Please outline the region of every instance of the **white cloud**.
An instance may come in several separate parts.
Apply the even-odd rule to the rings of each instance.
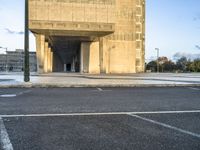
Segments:
[[[181,57],[185,57],[192,60],[196,59],[200,59],[200,53],[198,54],[185,53],[181,52],[178,52],[174,54],[173,57],[174,60],[180,59]]]
[[[16,34],[23,35],[25,33],[22,31],[15,31],[8,28],[5,28],[5,31],[9,34]]]
[[[200,46],[199,45],[195,45],[195,47],[199,50],[200,50]]]

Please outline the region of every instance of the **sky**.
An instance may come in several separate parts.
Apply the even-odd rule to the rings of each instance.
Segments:
[[[160,56],[166,56],[171,59],[173,59],[175,54],[178,56],[200,57],[200,0],[146,0],[146,62],[156,58],[156,53],[155,48],[160,48]],[[0,47],[8,47],[8,50],[23,49],[23,41],[24,19],[24,0],[0,0]],[[30,50],[35,52],[35,41],[34,36],[30,33]],[[4,51],[1,48],[0,51]]]

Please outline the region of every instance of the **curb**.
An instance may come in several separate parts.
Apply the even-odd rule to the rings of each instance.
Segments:
[[[95,87],[102,88],[125,88],[142,87],[147,87],[145,88],[152,87],[200,87],[200,84],[54,84],[44,83],[42,84],[38,83],[34,83],[28,82],[30,83],[25,83],[10,85],[0,85],[0,88],[97,88]]]

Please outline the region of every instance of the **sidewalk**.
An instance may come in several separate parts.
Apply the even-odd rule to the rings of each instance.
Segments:
[[[23,80],[23,73],[0,73],[0,87],[147,87],[156,86],[160,87],[169,86],[200,86],[200,73],[177,73],[179,74],[171,73],[151,73],[135,74],[113,75],[92,75],[88,74],[68,73],[52,73],[48,74],[38,75],[36,73],[32,73],[30,79],[31,77],[31,81],[28,83],[24,83]]]

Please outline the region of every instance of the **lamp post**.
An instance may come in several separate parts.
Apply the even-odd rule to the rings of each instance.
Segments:
[[[157,73],[159,73],[159,48],[155,48],[155,49],[157,52]]]
[[[25,82],[29,82],[30,80],[30,75],[29,60],[29,6],[28,1],[30,0],[25,0],[25,27],[24,42],[24,80]]]
[[[6,51],[6,72],[8,71],[7,67],[8,69],[8,64],[7,53],[7,49],[8,51],[7,47],[2,47],[0,46],[1,49],[5,49]]]

